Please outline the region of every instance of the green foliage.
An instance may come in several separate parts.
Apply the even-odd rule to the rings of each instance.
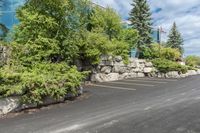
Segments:
[[[175,61],[180,60],[181,54],[178,49],[171,48],[162,46],[158,44],[154,44],[150,45],[150,47],[144,47],[142,51],[143,51],[143,58],[150,59],[160,58],[167,59],[173,61]]]
[[[86,73],[78,72],[76,67],[70,66],[66,63],[72,62],[74,57],[78,55],[79,49],[78,40],[81,38],[79,32],[70,28],[76,25],[81,31],[82,22],[83,17],[79,16],[82,19],[77,21],[77,23],[72,22],[71,15],[75,16],[76,15],[81,12],[82,8],[78,8],[73,1],[69,0],[44,0],[39,2],[36,0],[29,0],[22,7],[17,10],[17,16],[20,22],[15,28],[13,39],[14,39],[10,46],[12,50],[11,59],[7,66],[3,66],[0,70],[0,79],[1,83],[0,88],[0,95],[3,96],[22,95],[22,103],[40,103],[47,97],[51,97],[55,99],[59,99],[64,97],[68,93],[76,94],[77,90],[76,88],[80,86],[81,82],[86,75]]]
[[[190,55],[192,56],[187,56],[185,59],[186,65],[193,67],[200,66],[200,57],[198,56],[194,56]]]
[[[84,53],[85,60],[86,58],[90,63],[94,65],[94,64],[98,64],[100,61],[101,54],[102,55],[106,55],[110,54],[110,50],[112,46],[111,41],[110,42],[107,36],[106,36],[101,33],[89,32],[87,37],[87,41],[82,52]]]
[[[76,88],[79,87],[82,80],[86,74],[86,73],[79,73],[75,67],[70,68],[66,63],[59,63],[55,64],[44,62],[39,64],[34,65],[31,69],[21,66],[4,66],[4,67],[0,69],[0,79],[1,83],[0,90],[0,94],[4,96],[18,95],[22,95],[22,102],[25,103],[41,103],[45,97],[51,97],[55,99],[59,99],[64,97],[67,93],[71,93],[76,94]]]
[[[8,29],[3,23],[0,23],[0,30],[1,34],[0,35],[0,39],[1,41],[4,40],[9,30]],[[0,0],[0,18],[2,14],[3,16],[3,11],[2,13],[5,0],[4,2],[4,0]]]
[[[187,67],[180,64],[176,62],[171,61],[166,59],[160,58],[159,58],[152,60],[152,61],[154,65],[154,67],[155,67],[161,72],[166,73],[172,71],[178,71],[179,73],[183,73],[183,74],[187,72],[188,68]]]
[[[179,50],[181,53],[182,55],[184,51],[183,48],[183,37],[182,39],[181,34],[178,30],[175,21],[174,23],[171,30],[169,36],[168,34],[169,39],[167,41],[167,46],[173,48],[179,49]]]
[[[135,48],[139,39],[138,31],[134,29],[125,29],[121,30],[119,38],[119,40],[126,42],[129,46],[129,51],[133,48]]]
[[[102,55],[107,55],[118,56],[116,55],[122,56],[122,57],[126,63],[128,59],[129,50],[129,46],[128,43],[124,42],[125,41],[120,41],[116,39],[112,39],[114,40],[110,41],[107,35],[101,33],[95,32],[88,32],[86,36],[87,36],[87,41],[82,49],[81,53],[82,53],[84,57],[82,58],[87,59],[88,62],[93,65],[97,65],[100,61]]]
[[[109,37],[110,40],[112,40],[112,39],[117,37],[119,35],[120,31],[122,28],[121,19],[119,15],[111,8],[102,9],[98,7],[96,7],[94,11],[94,13],[91,18],[91,24],[93,28],[93,30],[96,29],[102,29],[103,33],[106,33]]]
[[[137,42],[138,47],[142,46],[143,45],[148,45],[152,43],[152,23],[150,7],[149,6],[147,0],[133,0],[132,7],[133,5],[133,7],[130,13],[130,20],[134,29],[138,30],[140,38],[139,39],[138,44]]]
[[[128,57],[129,51],[129,46],[126,42],[122,41],[114,40],[111,42],[113,43],[112,50],[112,54],[115,56],[121,56],[123,59],[125,64],[128,64],[129,62],[128,63],[129,59],[128,61],[129,55]]]

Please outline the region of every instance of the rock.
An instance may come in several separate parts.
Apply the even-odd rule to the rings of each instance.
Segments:
[[[197,72],[197,74],[200,74],[200,69],[198,69]]]
[[[84,90],[82,86],[79,86],[77,89],[77,91],[78,95],[82,95],[83,94],[83,90]]]
[[[136,68],[137,66],[137,64],[135,63],[132,63],[128,64],[128,67],[132,68]]]
[[[101,61],[99,65],[100,66],[113,66],[114,64],[115,63],[111,60],[112,61]]]
[[[120,75],[119,78],[120,80],[129,78],[129,73],[124,73]]]
[[[145,64],[146,62],[146,60],[142,59],[138,59],[138,62],[141,64]]]
[[[110,61],[114,58],[112,56],[106,55],[102,55],[101,58],[102,61]]]
[[[197,75],[199,73],[197,71],[193,70],[188,70],[188,75],[190,76]]]
[[[13,111],[14,110],[20,106],[20,102],[19,101],[20,97],[7,97],[9,98],[4,98],[0,99],[0,115],[3,115]]]
[[[166,73],[166,78],[180,78],[181,77],[178,71],[173,71]]]
[[[127,67],[120,67],[119,70],[119,74],[122,74],[126,72],[127,71]]]
[[[144,71],[140,68],[134,68],[136,69],[131,69],[131,72],[140,72]]]
[[[123,61],[122,57],[120,56],[116,56],[115,59],[116,62],[120,62]]]
[[[94,82],[103,82],[102,78],[101,77],[106,74],[97,73],[96,74],[92,74],[91,77],[91,81]]]
[[[149,67],[145,67],[144,69],[144,73],[151,73],[153,70],[153,68]]]
[[[119,73],[115,73],[105,74],[97,73],[99,74],[93,74],[91,77],[91,81],[96,82],[103,82],[112,81],[119,80]]]
[[[165,78],[166,77],[164,73],[162,73],[158,72],[157,75],[158,78]]]
[[[143,73],[137,73],[137,77],[145,77],[145,74]]]
[[[111,73],[107,75],[103,78],[103,81],[114,81],[119,80],[119,73]]]
[[[111,73],[112,68],[109,66],[105,66],[101,68],[101,72],[107,74]]]
[[[153,66],[152,62],[146,62],[145,65],[147,67],[153,67]]]
[[[137,73],[133,72],[129,73],[130,76],[128,77],[132,78],[136,78],[137,77]]]
[[[123,61],[119,62],[115,62],[114,65],[115,66],[120,67],[121,66],[125,66],[125,63],[124,65]]]
[[[187,72],[186,74],[180,74],[180,77],[183,78],[188,77],[189,76]]]

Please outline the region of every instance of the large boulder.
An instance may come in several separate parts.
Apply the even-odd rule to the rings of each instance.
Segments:
[[[137,73],[137,77],[145,77],[145,74],[143,73]]]
[[[197,71],[193,70],[188,70],[188,75],[190,76],[197,75],[199,73]]]
[[[181,77],[178,71],[173,71],[166,73],[166,78],[181,78]]]
[[[111,60],[107,60],[107,61],[102,60],[99,65],[100,66],[113,66],[114,64],[115,63]]]
[[[131,72],[130,74],[129,72],[129,77],[132,78],[136,78],[137,77],[137,73],[133,72]]]
[[[145,65],[147,67],[153,67],[153,66],[152,62],[146,62]]]
[[[200,69],[198,69],[197,72],[197,74],[200,74]]]
[[[142,72],[144,71],[140,68],[135,68],[130,70],[132,71],[130,72]]]
[[[108,74],[96,73],[98,74],[93,74],[91,77],[91,81],[96,82],[101,82],[114,81],[119,80],[119,73],[112,73]]]
[[[167,76],[163,73],[158,72],[157,75],[158,78],[165,78]]]
[[[151,73],[153,70],[153,68],[151,67],[145,67],[144,69],[144,73]]]
[[[14,110],[20,106],[20,102],[19,101],[20,97],[7,97],[9,98],[4,98],[0,99],[0,115],[3,115],[8,113]]]
[[[110,66],[105,66],[101,68],[101,72],[107,74],[111,73],[112,69]]]
[[[122,62],[123,60],[121,56],[116,56],[115,59],[116,62]]]
[[[124,73],[119,76],[119,80],[130,78],[129,75],[129,73]]]
[[[180,77],[183,78],[190,76],[187,74],[189,73],[184,73],[186,74],[180,74]]]
[[[110,61],[114,58],[112,56],[108,55],[102,55],[101,58],[102,61]]]

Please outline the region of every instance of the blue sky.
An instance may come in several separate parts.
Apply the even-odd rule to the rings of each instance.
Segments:
[[[149,3],[151,8],[152,13],[152,17],[154,22],[155,27],[160,26],[164,27],[163,28],[167,33],[167,34],[163,34],[163,40],[166,40],[170,28],[175,20],[177,24],[180,32],[181,32],[183,37],[185,41],[184,44],[185,52],[185,56],[190,55],[200,55],[200,0],[148,0]],[[99,4],[104,6],[108,6],[112,7],[121,15],[123,19],[128,18],[128,14],[130,11],[131,7],[130,2],[131,4],[132,0],[92,0],[95,2]]]

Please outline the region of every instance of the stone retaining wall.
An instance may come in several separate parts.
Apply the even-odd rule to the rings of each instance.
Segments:
[[[13,96],[5,98],[1,98],[0,101],[0,116],[3,115],[4,115],[10,112],[14,112],[24,110],[24,109],[35,108],[39,106],[44,106],[52,104],[59,103],[63,102],[68,99],[74,98],[83,94],[83,89],[82,87],[78,87],[77,89],[78,93],[77,95],[72,94],[68,94],[63,98],[56,100],[52,98],[48,97],[44,99],[43,103],[38,105],[39,104],[21,104],[20,100],[21,98],[21,96]]]
[[[130,58],[129,60],[129,64],[124,64],[122,58],[119,56],[118,56],[114,58],[111,56],[103,56],[101,61],[97,68],[93,72],[91,76],[91,81],[96,82],[103,82],[119,80],[130,78],[145,77],[149,77],[168,78],[183,78],[188,76],[200,74],[200,70],[197,71],[193,70],[189,70],[186,74],[182,74],[176,71],[174,71],[166,73],[161,73],[157,70],[154,68],[152,63],[146,60],[140,59]]]

